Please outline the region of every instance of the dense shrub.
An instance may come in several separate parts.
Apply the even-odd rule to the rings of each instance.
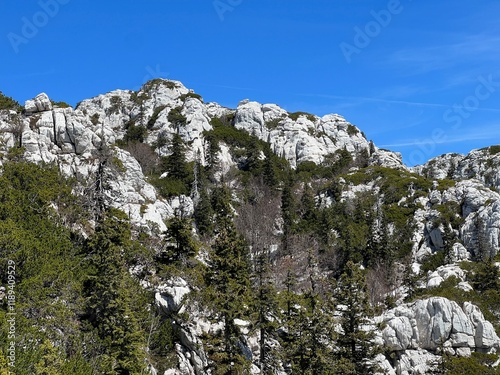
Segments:
[[[180,98],[182,101],[186,101],[187,98],[192,98],[200,100],[202,103],[203,101],[203,100],[202,96],[198,94],[191,91],[186,94],[182,94],[180,97]]]
[[[63,101],[56,102],[52,100],[51,101],[53,107],[65,108],[69,108],[72,106],[67,103]]]
[[[288,117],[295,121],[297,121],[299,117],[303,116],[305,117],[312,122],[314,122],[316,121],[316,117],[312,114],[305,112],[294,112],[288,114]]]
[[[147,124],[147,129],[152,129],[154,126],[158,118],[160,113],[166,108],[166,105],[162,105],[155,108],[151,117],[148,121]]]
[[[0,110],[14,110],[18,112],[22,109],[21,105],[16,101],[12,98],[5,95],[0,91]]]
[[[168,121],[173,125],[176,127],[181,127],[186,125],[187,121],[186,117],[182,114],[182,107],[175,107],[170,110],[167,116]]]

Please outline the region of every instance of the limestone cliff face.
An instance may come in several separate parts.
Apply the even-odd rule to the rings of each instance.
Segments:
[[[45,93],[25,102],[25,114],[4,111],[0,112],[1,151],[5,152],[13,146],[23,145],[27,160],[39,163],[56,163],[65,175],[75,177],[80,183],[80,194],[91,183],[104,150],[109,153],[116,168],[105,194],[109,204],[126,212],[134,224],[147,230],[163,232],[166,228],[165,221],[178,209],[189,215],[193,213],[193,200],[187,195],[164,200],[149,182],[136,158],[115,144],[125,136],[128,126],[139,125],[148,129],[145,143],[156,145],[160,136],[169,139],[178,133],[189,147],[186,158],[206,163],[208,146],[205,134],[212,129],[213,118],[229,119],[231,125],[269,143],[271,150],[288,161],[293,168],[304,162],[322,163],[338,150],[346,150],[355,158],[363,158],[367,165],[390,168],[406,172],[413,171],[435,180],[452,179],[456,181],[443,187],[437,181],[426,195],[414,198],[411,189],[401,202],[412,202],[418,205],[413,218],[412,249],[413,268],[418,272],[426,256],[444,250],[444,237],[449,230],[456,238],[450,254],[449,264],[426,274],[424,288],[435,288],[452,275],[460,280],[460,288],[466,291],[471,289],[458,262],[479,257],[479,248],[486,249],[494,256],[500,249],[500,161],[500,152],[495,148],[473,151],[468,155],[448,154],[434,159],[422,166],[409,168],[404,165],[399,154],[378,148],[367,140],[359,129],[337,114],[320,117],[304,113],[291,114],[274,104],[263,104],[245,100],[232,110],[215,103],[206,103],[178,81],[153,80],[144,85],[139,92],[118,90],[82,101],[75,109],[55,107]],[[382,327],[375,340],[397,353],[397,360],[390,364],[382,355],[378,364],[390,374],[425,373],[439,358],[437,349],[442,348],[453,355],[468,356],[474,351],[499,352],[500,341],[491,323],[485,319],[478,307],[470,303],[458,304],[445,298],[433,297],[418,300],[384,312],[372,322]],[[222,330],[219,323],[209,322],[202,307],[190,302],[191,286],[179,276],[155,286],[156,302],[166,314],[187,313],[191,320],[181,328],[180,341],[176,349],[180,365],[178,369],[168,370],[167,374],[203,374],[207,361],[200,336]],[[249,356],[258,357],[259,341],[257,334],[247,329],[247,322],[237,321],[242,333],[242,347]],[[339,199],[348,200],[360,192],[382,193],[376,183],[371,181],[363,184],[344,186]],[[224,174],[238,163],[223,143],[219,151],[220,173]],[[458,226],[453,228],[443,221],[442,206],[454,207]],[[162,145],[154,150],[159,155],[170,155],[170,147]],[[317,196],[317,201],[328,206],[330,197]],[[258,367],[252,366],[252,373],[259,374]]]

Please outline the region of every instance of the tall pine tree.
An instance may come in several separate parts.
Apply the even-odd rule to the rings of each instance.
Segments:
[[[124,259],[129,248],[131,235],[126,215],[122,212],[114,209],[108,209],[103,214],[94,234],[88,241],[88,252],[91,257],[91,262],[93,270],[86,285],[88,319],[95,329],[103,347],[103,352],[100,359],[101,365],[100,373],[112,375],[124,374],[139,374],[144,370],[145,364],[142,349],[145,345],[145,335],[139,324],[138,311],[134,310],[134,306],[138,306],[139,297],[143,292],[130,275]]]
[[[348,261],[340,278],[338,291],[336,298],[339,307],[340,325],[342,329],[342,333],[338,337],[337,341],[339,361],[349,368],[355,368],[356,374],[369,374],[373,373],[373,369],[368,362],[375,354],[372,340],[374,336],[374,332],[370,331],[365,328],[369,322],[369,317],[372,315],[367,292],[365,276],[359,266],[350,261]]]
[[[211,342],[209,352],[213,365],[214,373],[218,375],[232,375],[248,373],[249,362],[242,353],[240,339],[240,332],[238,327],[235,323],[235,319],[245,317],[244,307],[248,302],[250,288],[248,247],[241,235],[237,232],[233,222],[233,216],[229,190],[225,187],[218,187],[213,192],[212,199],[216,217],[215,240],[211,248],[209,264],[209,269],[206,275],[206,282],[212,296],[213,306],[224,326],[221,336],[213,338]]]

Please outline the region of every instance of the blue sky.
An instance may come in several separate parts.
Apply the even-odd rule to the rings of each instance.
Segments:
[[[3,1],[0,19],[0,90],[22,103],[43,91],[53,99],[75,105],[78,101],[116,89],[136,89],[148,79],[159,77],[179,80],[202,95],[206,101],[215,101],[232,108],[245,98],[265,103],[276,103],[290,111],[304,111],[317,114],[338,113],[357,126],[379,146],[403,153],[404,161],[411,165],[422,163],[431,157],[447,152],[466,153],[472,149],[500,143],[500,33],[498,27],[499,1],[442,0],[438,2],[402,0],[338,0],[151,0],[139,1],[27,0],[21,2]]]

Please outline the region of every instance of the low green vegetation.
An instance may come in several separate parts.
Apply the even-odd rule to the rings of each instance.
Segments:
[[[70,106],[68,103],[61,101],[58,102],[51,100],[51,103],[53,107],[64,108],[71,108],[71,104]]]
[[[8,264],[15,264],[16,354],[16,374],[70,373],[75,374],[103,373],[109,371],[109,365],[116,359],[117,368],[132,370],[130,363],[133,354],[120,344],[123,333],[117,321],[111,326],[105,324],[105,320],[99,320],[99,326],[92,326],[90,316],[82,313],[96,311],[92,302],[85,297],[89,275],[94,275],[92,280],[105,283],[106,287],[120,295],[124,293],[132,298],[130,305],[147,307],[149,302],[139,302],[138,298],[144,293],[137,283],[132,279],[125,268],[121,268],[120,275],[128,280],[127,285],[110,283],[119,274],[110,274],[108,280],[94,268],[93,259],[98,260],[92,251],[94,235],[86,240],[77,233],[72,232],[66,227],[76,223],[85,223],[87,219],[83,206],[71,193],[72,182],[61,177],[56,167],[41,167],[25,162],[4,162],[0,183],[1,196],[0,203],[0,245],[2,249],[0,256],[0,267],[6,270]],[[5,334],[0,335],[0,359],[6,358],[7,338],[7,305],[4,300],[0,306],[1,331]],[[144,345],[141,328],[136,325],[132,345]],[[104,314],[121,314],[120,306],[111,304]],[[7,286],[7,273],[1,273],[2,284]],[[113,243],[113,237],[107,233],[105,243]],[[134,312],[130,311],[131,320],[135,318]]]
[[[491,155],[495,155],[499,153],[500,153],[500,145],[496,145],[494,146],[490,146],[488,149],[488,150],[490,154]]]
[[[148,121],[147,124],[147,129],[152,129],[154,126],[159,116],[159,114],[167,107],[164,105],[162,105],[155,108],[151,117]]]
[[[357,135],[359,132],[359,131],[354,125],[350,124],[348,124],[347,129],[347,133],[351,136]]]
[[[5,95],[0,91],[0,110],[13,110],[17,112],[20,112],[22,108],[20,104],[15,100],[12,98]]]
[[[192,98],[197,99],[202,102],[203,102],[203,100],[202,96],[194,92],[191,91],[186,94],[182,94],[180,97],[180,98],[182,101],[186,101],[187,98]]]
[[[294,112],[292,113],[288,113],[288,117],[295,121],[297,121],[299,117],[304,116],[302,117],[306,117],[309,121],[314,122],[316,121],[316,117],[312,114],[305,112]]]

